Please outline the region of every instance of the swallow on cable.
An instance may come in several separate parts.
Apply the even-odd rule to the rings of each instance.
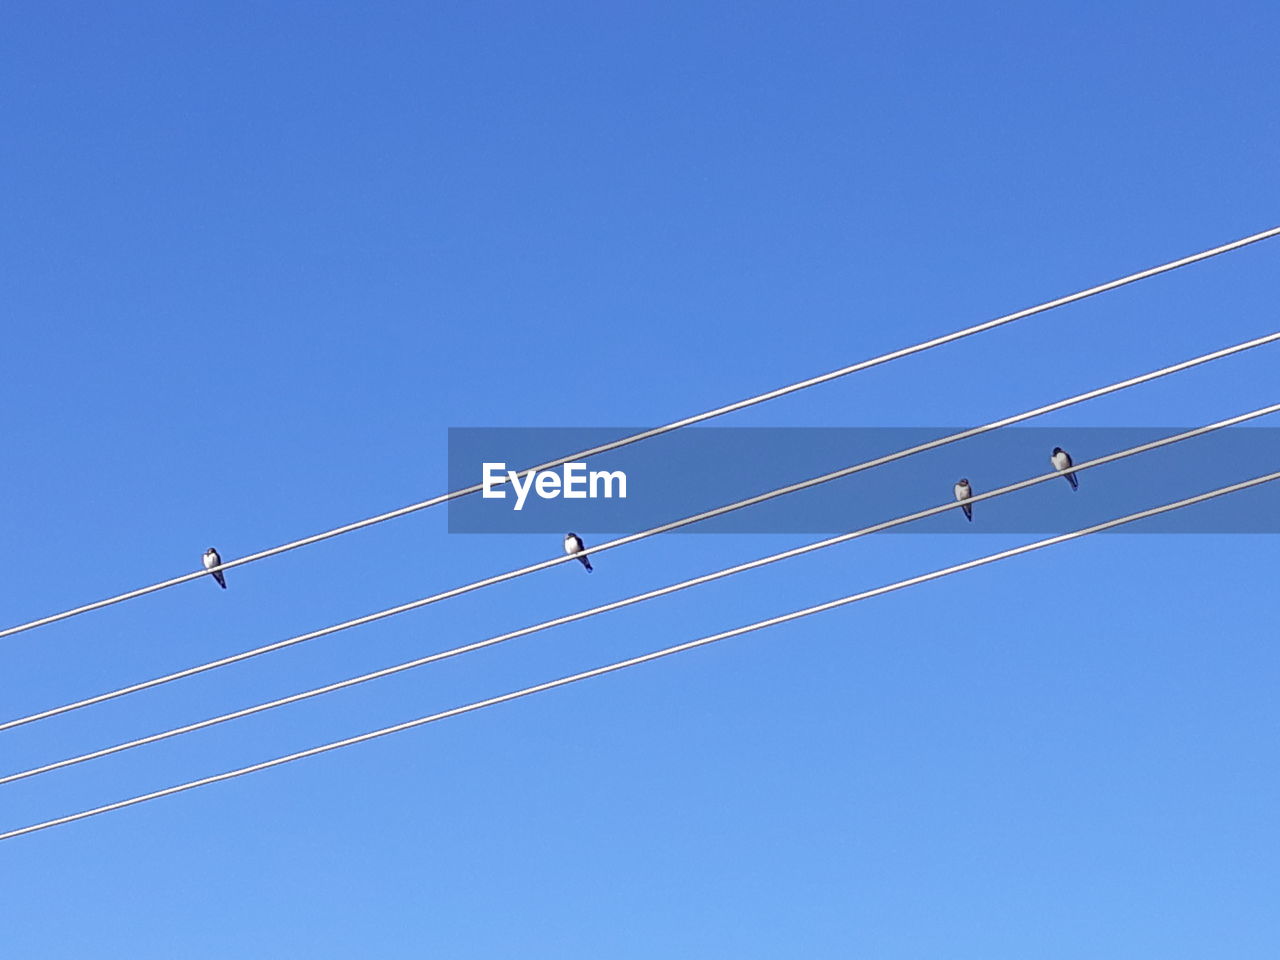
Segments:
[[[968,479],[962,478],[954,484],[954,491],[955,499],[962,504],[962,509],[968,521],[972,522],[972,506],[964,502],[972,497],[972,489]]]
[[[588,572],[592,572],[593,568],[584,550],[583,542],[579,536],[574,533],[570,532],[565,535],[564,542],[564,549],[566,553],[571,556],[576,556]]]
[[[210,547],[203,555],[203,565],[207,571],[208,569],[222,589],[226,589],[225,579],[223,573],[220,569],[213,569],[222,565],[222,561],[218,552],[214,547]]]
[[[1059,447],[1054,447],[1051,457],[1051,462],[1054,468],[1059,471],[1069,471],[1073,465],[1072,458],[1066,451]],[[1073,491],[1079,488],[1075,472],[1067,472],[1064,477],[1069,483]]]

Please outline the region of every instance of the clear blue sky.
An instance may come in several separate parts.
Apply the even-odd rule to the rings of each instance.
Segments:
[[[2,612],[5,625],[192,569],[210,543],[230,558],[443,491],[449,426],[638,426],[670,420],[1274,225],[1280,220],[1276,4],[915,5],[117,4],[12,2],[0,27],[0,209]],[[1114,536],[1064,547],[548,695],[2,845],[0,883],[7,957],[258,957],[1273,957],[1280,951],[1275,536]],[[155,747],[1,789],[4,829],[231,768],[987,553],[1025,536],[876,537],[713,587]],[[556,536],[447,536],[445,513],[431,511],[230,573],[225,593],[207,579],[3,642],[2,714],[15,716],[424,595],[556,553]],[[861,426],[978,423],[1277,329],[1276,242],[741,414],[733,425]],[[3,735],[6,772],[229,710],[760,555],[805,537],[666,536],[540,575],[151,693]],[[1194,425],[1277,400],[1275,348],[1056,415],[1043,425]]]

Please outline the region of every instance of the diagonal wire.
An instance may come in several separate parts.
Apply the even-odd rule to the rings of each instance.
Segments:
[[[976,427],[952,434],[823,475],[805,480],[593,546],[589,553],[595,554],[851,475],[923,452],[989,432],[1235,354],[1280,340],[1277,332],[1203,355]],[[476,581],[403,604],[145,681],[140,682],[0,724],[0,732],[233,664],[435,603],[577,559],[576,553],[557,557]]]
[[[1046,302],[801,381],[550,461],[517,472],[520,477],[539,470],[549,469],[658,436],[847,376],[882,364],[927,350],[1192,264],[1280,235],[1279,226],[1240,239],[1110,281]],[[481,491],[483,484],[477,484],[223,563],[212,569],[225,570],[276,555],[406,515]],[[0,630],[0,639],[145,595],[205,576],[209,571],[202,569]]]
[[[761,558],[506,633],[329,684],[83,754],[0,777],[0,786],[147,745],[333,692],[499,644],[517,638],[598,615],[866,536],[958,508],[960,503],[954,501]],[[1054,471],[973,496],[964,502],[969,505],[1059,478],[1067,472],[1080,472],[1222,429],[1280,411],[1280,403],[1262,408],[1074,465],[1066,471]]]
[[[792,621],[1040,549],[1065,542],[1280,479],[1280,472],[1275,472],[1167,504],[986,556],[750,624],[483,700],[243,767],[2,833],[1,841],[81,820],[175,794],[235,778],[464,714],[635,666],[765,628]]]

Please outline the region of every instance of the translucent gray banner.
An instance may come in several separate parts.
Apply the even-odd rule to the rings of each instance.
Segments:
[[[491,498],[477,494],[449,502],[449,531],[459,533],[633,533],[960,432],[961,427],[861,428],[709,428],[687,429],[596,456],[578,470],[559,468],[523,487],[523,498],[509,483],[491,484]],[[952,501],[955,481],[968,478],[975,495],[1051,471],[1050,451],[1061,446],[1079,463],[1186,431],[1186,427],[1043,428],[1018,426],[958,442],[683,528],[690,533],[841,533]],[[1075,529],[1280,469],[1280,428],[1244,427],[1225,429],[1081,472],[1076,491],[1062,477],[974,505],[971,523],[959,509],[892,529],[904,533],[1057,533]],[[482,483],[487,463],[490,479],[637,432],[638,428],[488,428],[454,428],[449,431],[449,489]],[[1280,533],[1280,484],[1276,482],[1119,528],[1129,533]],[[618,473],[625,475],[625,496]]]

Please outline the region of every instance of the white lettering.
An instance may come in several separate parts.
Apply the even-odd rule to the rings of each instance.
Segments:
[[[522,485],[517,471],[507,471],[512,485],[515,490],[517,499],[514,508],[517,511],[522,510],[524,503],[531,488],[535,480],[536,474],[532,473],[527,474]]]
[[[618,497],[625,499],[627,495],[626,490],[626,474],[622,471],[591,471],[590,476],[590,496],[595,499],[601,495],[597,491],[597,480],[603,480],[604,491],[603,496],[607,498],[613,498],[613,482],[617,481],[619,489]]]
[[[506,470],[504,462],[483,462],[482,467],[482,497],[489,499],[506,499],[506,492],[503,485],[509,482],[515,493],[513,510],[522,511],[531,491],[536,491],[540,499],[553,499],[563,497],[567,499],[627,498],[627,478],[624,471],[587,471],[585,462],[571,462],[562,465],[559,472],[552,470],[522,471]]]
[[[553,499],[559,494],[561,483],[560,476],[550,471],[537,473],[535,488],[539,496],[543,499]]]
[[[483,473],[482,488],[482,498],[506,498],[506,490],[494,488],[505,481],[503,474],[506,466],[504,462],[492,463],[487,462],[482,465]]]
[[[586,464],[581,462],[570,462],[563,465],[563,496],[568,499],[584,499],[588,497],[586,471]]]

